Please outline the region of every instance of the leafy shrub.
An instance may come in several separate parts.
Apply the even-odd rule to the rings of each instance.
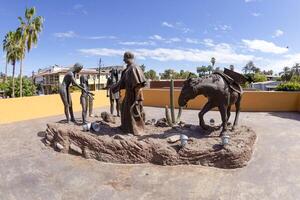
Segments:
[[[23,90],[23,96],[32,96],[36,94],[36,88],[35,86],[30,79],[24,77],[22,80],[23,86],[22,84]],[[5,92],[7,96],[11,96],[12,94],[12,78],[8,78],[8,81],[5,83],[0,83],[0,90],[5,91]],[[21,79],[17,78],[15,80],[15,97],[19,97],[20,95],[20,87],[19,89],[20,80]]]
[[[296,82],[285,82],[280,84],[279,84],[276,89],[278,91],[300,91],[300,83]]]
[[[252,82],[262,82],[267,81],[267,79],[266,75],[259,73],[255,73],[253,79],[254,81]]]
[[[290,81],[293,82],[300,82],[300,76],[298,75],[294,75],[292,76]]]

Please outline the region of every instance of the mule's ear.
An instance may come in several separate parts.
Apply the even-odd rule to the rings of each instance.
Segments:
[[[192,75],[192,73],[189,73],[188,77],[186,78],[189,79],[190,79]]]

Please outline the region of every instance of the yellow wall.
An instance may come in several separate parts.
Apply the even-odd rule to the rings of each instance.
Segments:
[[[270,92],[246,91],[243,96],[241,104],[241,110],[244,111],[300,111],[300,92]],[[144,105],[149,106],[156,106],[161,107],[169,104],[169,89],[145,89],[144,92],[145,102],[144,100]],[[199,96],[195,99],[188,102],[188,108],[193,109],[200,109],[208,100],[203,96]],[[180,93],[180,90],[175,90],[175,98],[176,106],[178,106],[177,101],[178,97]]]
[[[48,95],[44,96],[40,96],[9,99],[0,99],[0,124],[31,119],[51,116],[63,114],[63,105],[59,95]],[[241,106],[242,111],[300,111],[300,92],[260,92],[253,91],[249,92],[245,92],[243,98]],[[169,104],[169,89],[144,89],[144,106],[150,106],[163,107]],[[95,91],[95,96],[94,107],[108,106],[109,102],[105,90]],[[188,103],[188,108],[193,109],[199,109],[204,105],[207,100],[204,96],[199,96]],[[80,100],[80,93],[73,93],[72,96],[74,111],[81,111]],[[177,107],[177,99],[181,90],[175,90],[175,102]]]
[[[0,113],[1,111],[0,120],[0,124],[13,122],[31,119],[51,116],[63,114],[64,112],[63,104],[61,100],[59,95],[56,94],[54,95],[36,96],[32,97],[28,97],[9,99],[0,99]],[[94,108],[98,107],[105,106],[109,105],[109,101],[106,95],[106,91],[102,90],[103,91],[96,91],[95,93]],[[75,112],[81,110],[80,99],[80,92],[72,93],[73,108]]]

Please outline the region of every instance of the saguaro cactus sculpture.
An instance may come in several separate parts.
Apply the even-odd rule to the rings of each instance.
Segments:
[[[170,115],[168,106],[165,107],[165,112],[166,118],[168,125],[172,127],[177,124],[180,120],[181,115],[182,111],[182,107],[179,107],[179,111],[177,116],[175,119],[175,114],[174,97],[174,81],[175,80],[171,79],[170,84],[170,102],[171,118]]]

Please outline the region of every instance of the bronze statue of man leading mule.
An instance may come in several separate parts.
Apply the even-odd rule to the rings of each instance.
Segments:
[[[236,110],[236,114],[235,119],[233,125],[233,130],[238,124],[240,109],[240,105],[242,97],[243,91],[240,85],[246,82],[245,77],[238,73],[228,69],[225,69],[224,72],[218,71],[214,72],[213,74],[198,78],[189,78],[184,82],[178,101],[179,106],[183,107],[187,105],[188,101],[195,98],[199,95],[203,95],[208,98],[208,102],[203,106],[202,110],[198,114],[201,127],[206,130],[210,127],[205,124],[203,117],[207,112],[216,107],[219,109],[221,115],[222,123],[222,130],[220,136],[222,136],[227,130],[228,121],[230,117],[231,109],[232,105],[235,105]]]

